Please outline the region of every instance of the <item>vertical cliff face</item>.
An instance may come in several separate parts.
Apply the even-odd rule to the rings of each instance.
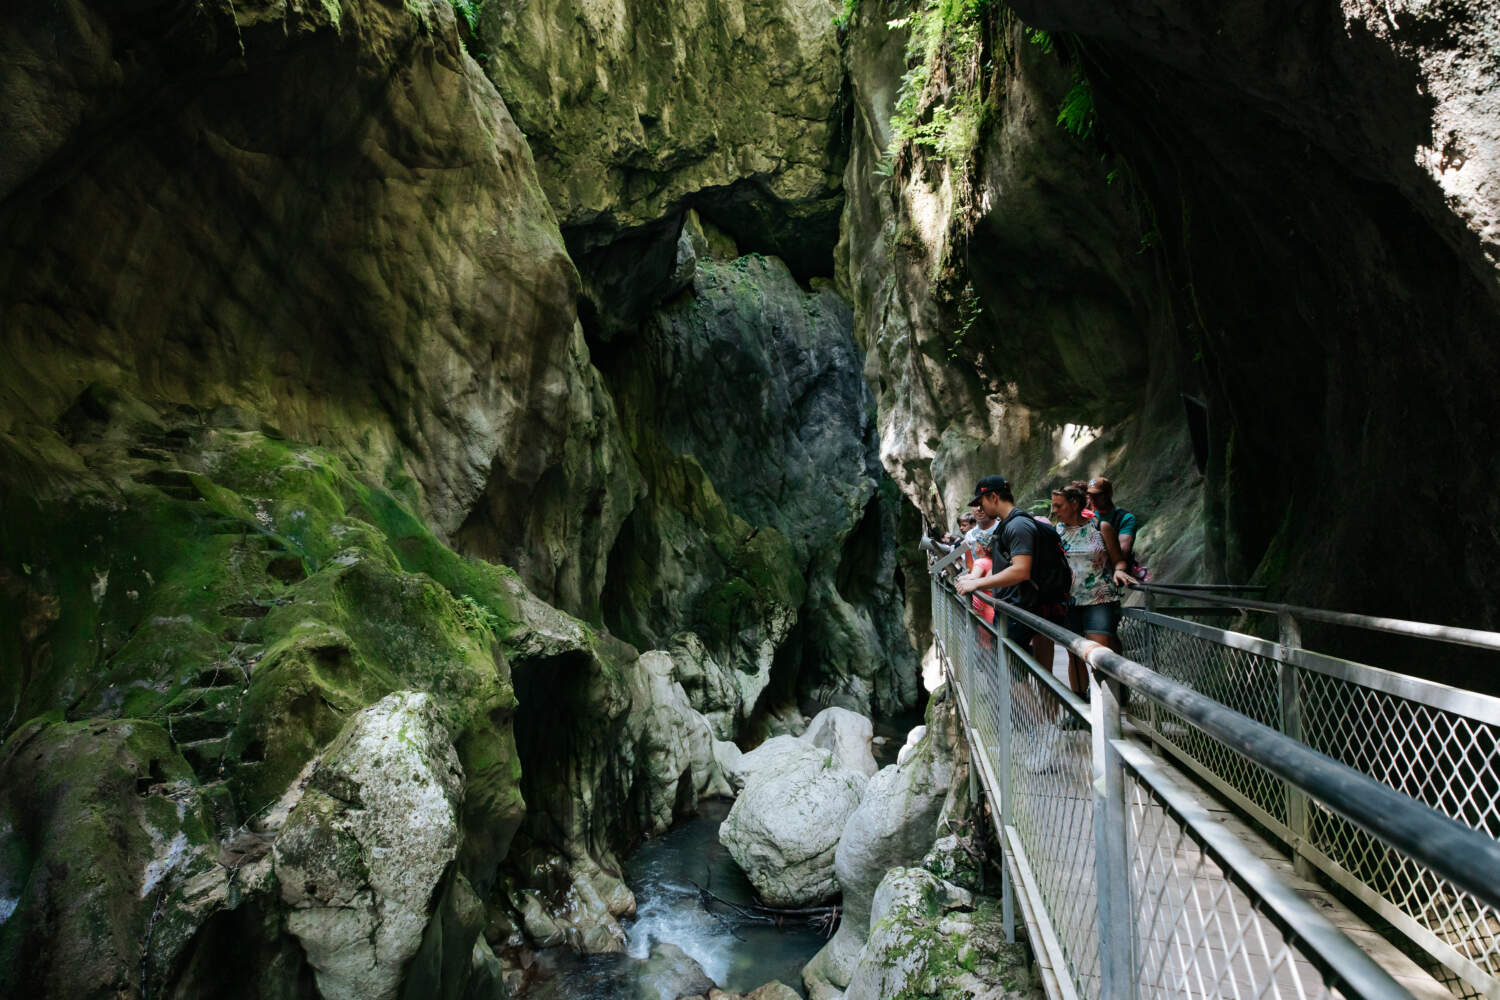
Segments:
[[[592,328],[603,337],[632,329],[655,303],[670,294],[679,216],[690,204],[737,240],[743,250],[781,256],[799,276],[830,273],[829,250],[837,239],[843,118],[837,41],[833,18],[838,6],[828,0],[697,0],[635,4],[542,0],[523,4],[488,4],[478,26],[489,73],[531,143],[541,178],[583,277]]]
[[[1154,570],[1265,582],[1293,601],[1476,624],[1495,623],[1497,609],[1479,591],[1496,512],[1481,481],[1488,463],[1432,461],[1436,451],[1488,454],[1485,388],[1497,365],[1494,230],[1495,81],[1484,67],[1496,14],[1483,5],[1223,5],[1210,14],[1174,7],[1016,4],[1009,10],[976,4],[943,18],[917,11],[894,33],[895,8],[860,9],[848,56],[856,109],[844,243],[858,335],[868,340],[881,393],[882,456],[912,502],[950,517],[975,473],[1005,471],[1032,497],[1068,474],[1110,472],[1125,503],[1148,518],[1144,541]],[[1410,550],[1452,554],[1417,594],[1370,570],[1397,557],[1384,551],[1394,511],[1436,510],[1449,488],[1474,499],[1451,517],[1410,516]],[[1070,456],[1069,431],[1082,424],[1093,442]]]
[[[293,995],[355,975],[326,930],[343,920],[399,942],[401,976],[382,965],[380,992],[453,993],[494,979],[489,941],[558,940],[608,950],[630,905],[614,854],[722,786],[711,748],[771,702],[899,708],[915,700],[915,656],[900,625],[892,495],[882,483],[847,305],[813,278],[831,272],[840,198],[842,102],[831,7],[822,3],[649,10],[491,9],[475,37],[446,4],[362,2],[335,4],[136,5],[126,13],[80,1],[1,21],[0,328],[0,503],[0,776],[0,984],[48,993],[195,991],[234,953],[252,981]],[[398,863],[368,870],[350,850],[348,812],[427,785],[378,787],[378,761],[348,758],[369,707],[390,698],[423,706],[425,756],[451,807],[441,864],[411,856],[437,878],[426,912],[379,916],[405,845],[377,825],[355,831]],[[696,34],[722,42],[648,59],[641,46]],[[509,92],[526,136],[471,53],[488,44],[487,73]],[[539,49],[514,31],[517,16],[558,47]],[[685,219],[696,208],[736,240]],[[337,739],[340,767],[316,770]]]
[[[1159,296],[1178,312],[1181,349],[1199,355],[1208,420],[1206,499],[1211,566],[1233,579],[1254,575],[1301,601],[1411,617],[1494,625],[1497,609],[1480,584],[1495,535],[1484,461],[1450,463],[1440,454],[1469,453],[1493,423],[1485,388],[1500,361],[1491,332],[1497,325],[1494,78],[1481,67],[1492,56],[1496,14],[1488,5],[1419,6],[1348,3],[1299,8],[1230,4],[1208,17],[1169,7],[1152,19],[1129,7],[1107,12],[1087,4],[1016,8],[1042,26],[1078,32],[1082,70],[1091,78],[1099,125],[1137,178],[1144,203],[1151,205],[1169,285]],[[1448,552],[1419,593],[1372,570],[1403,558],[1385,549],[1396,510],[1403,510],[1403,552]],[[1455,493],[1475,498],[1450,516],[1424,516]]]
[[[455,528],[492,474],[520,488],[533,483],[556,461],[570,430],[569,399],[586,383],[577,352],[571,352],[577,283],[521,134],[459,43],[447,4],[329,6],[308,11],[276,4],[201,6],[188,13],[152,5],[126,18],[80,2],[4,23],[6,86],[22,157],[9,157],[1,263],[6,309],[5,419],[13,441],[44,433],[90,382],[100,382],[195,406],[232,402],[295,437],[357,453],[374,471],[407,471],[420,485],[425,511],[443,533]],[[494,357],[531,359],[502,369]]]
[[[1063,476],[1108,471],[1123,481],[1121,499],[1163,515],[1150,538],[1158,571],[1194,572],[1201,556],[1197,479],[1177,391],[1197,391],[1195,376],[1176,347],[1175,312],[1158,294],[1165,277],[1159,259],[1142,251],[1143,209],[1123,181],[1112,183],[1095,150],[1056,124],[1058,102],[1072,84],[1070,71],[1053,52],[1028,40],[1022,24],[1002,7],[965,8],[947,22],[935,9],[910,15],[902,6],[873,4],[858,9],[846,51],[855,111],[840,262],[855,301],[856,331],[870,351],[869,371],[880,400],[881,457],[905,496],[941,531],[967,503],[978,477],[1001,471],[1029,504]]]

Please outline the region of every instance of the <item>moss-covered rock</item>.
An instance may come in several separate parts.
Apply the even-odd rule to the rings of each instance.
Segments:
[[[1024,944],[1006,944],[999,901],[973,895],[920,868],[895,868],[881,881],[872,903],[870,933],[844,997],[850,1000],[1036,1000],[1044,994],[1032,978]]]
[[[523,6],[486,5],[477,31],[489,57],[485,66],[533,147],[539,174],[581,268],[597,324],[607,332],[626,333],[672,286],[677,226],[684,208],[693,203],[736,236],[744,248],[782,255],[802,275],[830,273],[840,199],[842,105],[835,0],[804,3],[776,0],[598,5],[548,0]]]
[[[688,689],[704,712],[747,715],[753,704],[728,704],[729,692],[766,689],[774,667],[781,679],[767,699],[842,698],[856,711],[889,711],[915,701],[915,662],[900,628],[893,562],[895,507],[881,500],[869,393],[860,377],[847,307],[831,290],[801,288],[780,261],[752,254],[719,261],[726,244],[713,228],[693,222],[685,249],[692,268],[691,291],[662,309],[638,338],[635,350],[605,368],[649,491],[621,531],[605,590],[610,628],[643,648],[667,646],[683,631],[695,633],[726,681],[696,683]]]
[[[454,740],[466,773],[460,870],[475,884],[488,888],[522,814],[519,762],[510,725],[516,704],[502,642],[516,628],[519,581],[503,568],[462,558],[436,540],[404,499],[363,479],[329,452],[231,425],[236,416],[157,412],[122,402],[74,431],[82,473],[42,466],[50,493],[21,500],[4,526],[7,578],[17,581],[0,602],[21,663],[47,667],[4,672],[16,713],[54,704],[52,729],[68,735],[78,792],[39,784],[28,811],[85,827],[83,788],[113,788],[135,771],[165,770],[153,782],[181,782],[180,796],[204,813],[196,836],[219,882],[199,886],[191,873],[163,883],[148,974],[170,980],[173,957],[213,912],[259,890],[233,882],[237,864],[218,865],[219,849],[284,793],[351,715],[394,690],[422,690]],[[97,894],[128,912],[124,882],[103,881],[97,893],[82,890],[87,868],[63,865],[33,883],[40,907]],[[163,841],[123,836],[117,853],[141,867],[181,855],[168,834]],[[131,749],[150,732],[161,745],[144,764],[110,749],[113,727],[136,734]],[[17,965],[29,983],[46,981],[61,968],[37,957],[38,966]],[[48,724],[44,718],[14,733],[12,740],[35,741]],[[96,749],[86,747],[100,715]]]
[[[127,995],[161,984],[197,923],[181,906],[180,890],[193,878],[217,867],[217,832],[225,803],[200,786],[163,727],[138,720],[91,719],[70,723],[41,717],[16,730],[0,749],[0,993],[92,997]]]
[[[448,732],[441,722],[432,695],[398,691],[354,715],[325,753],[303,796],[276,838],[273,853],[282,901],[289,907],[287,927],[302,943],[315,970],[320,995],[326,998],[395,998],[400,990],[408,961],[417,955],[430,919],[434,894],[461,841],[460,812],[464,776]],[[476,902],[467,940],[457,941],[455,949],[466,965],[482,923]]]

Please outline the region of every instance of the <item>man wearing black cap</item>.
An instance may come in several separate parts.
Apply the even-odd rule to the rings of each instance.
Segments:
[[[1002,476],[987,476],[978,481],[971,505],[1000,520],[992,535],[991,550],[993,565],[1002,568],[983,578],[962,577],[954,584],[957,592],[965,595],[979,589],[1001,588],[997,597],[1057,623],[1062,624],[1070,576],[1056,533],[1016,507],[1008,482]],[[1053,641],[1014,620],[1009,620],[1007,635],[1018,643],[1030,640],[1033,653],[1039,665],[1050,671],[1052,665]]]

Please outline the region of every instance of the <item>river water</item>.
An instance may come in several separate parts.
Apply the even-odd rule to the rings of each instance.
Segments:
[[[802,924],[777,927],[735,920],[725,906],[705,907],[696,884],[731,902],[747,904],[753,901],[752,889],[742,872],[719,842],[716,831],[733,804],[725,799],[704,802],[697,816],[639,847],[625,862],[625,877],[637,900],[637,917],[627,925],[628,943],[626,955],[577,956],[567,949],[550,949],[537,955],[545,978],[531,986],[524,996],[541,1000],[652,1000],[677,997],[677,990],[694,982],[692,962],[720,989],[745,993],[773,979],[802,991],[800,969],[824,945],[824,935]]]
[[[707,992],[710,983],[730,992],[748,992],[774,979],[802,993],[801,969],[826,942],[824,934],[802,922],[781,927],[736,920],[726,906],[704,903],[698,885],[733,903],[748,904],[754,900],[752,886],[717,838],[717,830],[733,803],[727,800],[707,800],[695,816],[639,848],[624,861],[624,877],[637,899],[637,916],[626,924],[628,942],[626,954],[580,956],[563,947],[538,952],[539,974],[523,995],[529,1000],[656,1000]],[[919,710],[877,723],[876,758],[881,767],[893,761],[911,726],[922,722]]]

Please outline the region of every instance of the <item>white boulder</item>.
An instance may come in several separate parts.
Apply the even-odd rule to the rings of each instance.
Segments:
[[[831,753],[794,739],[792,750],[779,753],[772,762],[756,769],[719,830],[719,838],[767,903],[776,906],[808,905],[826,901],[840,892],[834,869],[835,852],[846,820],[858,805],[868,780],[864,774],[839,767]],[[744,755],[747,760],[758,752]]]
[[[728,776],[736,791],[742,790],[760,771],[773,769],[789,758],[805,756],[809,748],[806,742],[793,735],[780,735],[766,740],[753,750],[741,754],[732,761]]]
[[[872,751],[873,724],[869,718],[844,708],[830,707],[816,715],[802,736],[803,740],[815,746],[831,751],[840,766],[872,776],[879,770]]]
[[[953,781],[954,766],[941,724],[937,732],[913,745],[904,762],[884,768],[870,780],[860,804],[846,823],[835,856],[835,873],[843,892],[843,917],[834,938],[804,967],[804,982],[812,989],[815,983],[842,988],[850,982],[870,925],[871,903],[878,885],[890,869],[918,864],[934,843],[940,814]],[[937,706],[938,719],[946,719],[950,708]]]
[[[320,995],[328,1000],[395,997],[406,962],[418,951],[439,880],[457,852],[461,837],[459,817],[464,775],[449,736],[427,694],[406,692],[389,695],[351,718],[327,750],[308,787],[272,846],[282,900],[289,907],[288,928],[300,941],[313,967]]]

